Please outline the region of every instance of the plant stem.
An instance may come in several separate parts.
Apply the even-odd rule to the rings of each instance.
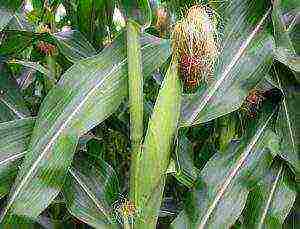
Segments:
[[[140,166],[137,166],[138,162],[138,157],[140,153],[143,134],[143,81],[141,61],[141,54],[140,33],[141,27],[136,23],[134,21],[128,20],[127,27],[127,45],[128,65],[129,87],[129,95],[130,117],[130,135],[132,147],[132,153],[130,187],[130,197],[136,206],[137,205],[136,200],[137,200],[135,191],[136,185],[135,186],[136,180],[135,175],[137,171],[135,170]]]

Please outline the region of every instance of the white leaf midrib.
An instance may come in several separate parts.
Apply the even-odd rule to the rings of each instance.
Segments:
[[[107,78],[109,78],[111,74],[112,74],[127,62],[127,56],[124,60],[116,65],[114,65],[110,72],[92,88],[86,96],[79,104],[68,118],[61,126],[53,137],[45,147],[44,149],[36,160],[33,164],[30,169],[25,176],[21,181],[12,195],[3,212],[1,216],[0,217],[0,223],[2,222],[9,210],[15,200],[19,194],[21,190],[26,184],[31,175],[35,172],[35,170],[40,162],[52,146],[63,131],[68,125],[73,118],[74,117],[75,117],[87,100],[91,97]],[[152,45],[153,44],[148,44],[140,48],[142,50]]]
[[[28,151],[23,151],[25,152],[18,153],[11,156],[1,161],[0,162],[0,166],[2,166],[9,163],[10,162],[12,162],[23,157],[27,152]]]
[[[16,109],[15,110],[14,106],[4,99],[0,97],[0,101],[10,109],[8,110],[11,110],[18,118],[23,119],[27,117]]]
[[[26,183],[30,177],[35,171],[35,170],[38,166],[38,165],[45,155],[52,146],[63,131],[77,114],[81,109],[81,108],[85,103],[94,93],[110,75],[116,71],[121,66],[125,64],[127,60],[127,58],[126,57],[123,61],[113,67],[111,71],[91,89],[84,99],[83,99],[68,118],[61,126],[53,137],[45,147],[41,154],[39,156],[33,164],[30,169],[17,187],[15,191],[11,197],[5,209],[4,210],[0,219],[0,223],[2,221],[15,200],[23,187],[27,184]]]
[[[244,152],[239,158],[237,162],[232,169],[219,189],[212,203],[208,208],[208,209],[205,214],[202,218],[199,226],[198,229],[204,229],[211,215],[224,194],[232,181],[238,172],[256,144],[260,138],[268,124],[272,118],[274,113],[266,120],[266,121],[259,131],[254,136]]]
[[[255,35],[256,35],[271,11],[271,7],[265,14],[246,40],[242,45],[227,67],[226,67],[219,80],[215,83],[211,89],[209,89],[208,93],[201,102],[198,108],[192,113],[190,119],[189,117],[188,122],[189,124],[193,124],[193,123],[198,115],[205,107],[208,103],[209,101],[216,92],[227,78],[230,74],[230,73],[235,66],[236,64],[243,55],[245,51],[255,37]]]
[[[275,192],[277,186],[283,170],[283,164],[282,164],[276,176],[276,178],[273,184],[271,189],[270,194],[265,207],[259,223],[258,228],[259,229],[261,229],[262,228],[267,214],[272,201],[274,196]]]
[[[102,206],[94,195],[80,178],[74,172],[72,168],[68,170],[70,171],[69,172],[80,186],[83,190],[88,196],[96,206],[104,215],[110,222],[111,220],[110,216],[106,213],[106,209]]]

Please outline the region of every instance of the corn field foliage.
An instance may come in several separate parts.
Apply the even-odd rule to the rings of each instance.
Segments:
[[[127,229],[160,228],[182,229],[231,228],[300,228],[299,176],[300,122],[300,2],[296,0],[222,0],[216,1],[176,0],[0,0],[0,228],[123,228]]]

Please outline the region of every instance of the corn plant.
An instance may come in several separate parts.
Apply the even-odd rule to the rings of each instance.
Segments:
[[[0,228],[151,228],[193,229],[218,228],[296,228],[299,223],[299,181],[300,96],[299,29],[300,5],[298,0],[236,0],[230,1],[124,0],[0,0]]]

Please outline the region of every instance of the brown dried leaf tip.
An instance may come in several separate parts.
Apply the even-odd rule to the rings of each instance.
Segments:
[[[261,107],[262,103],[263,102],[265,98],[262,92],[254,89],[255,90],[251,90],[245,100],[241,108],[242,108],[242,110],[246,111],[247,115],[251,118],[255,118],[256,117],[258,112]]]
[[[191,88],[196,88],[203,79],[206,83],[211,79],[213,72],[214,64],[219,53],[217,38],[217,24],[215,14],[213,10],[207,6],[201,5],[196,5],[189,9],[185,18],[175,24],[172,35],[172,49],[175,54],[179,55],[180,71],[182,79],[186,87]]]

